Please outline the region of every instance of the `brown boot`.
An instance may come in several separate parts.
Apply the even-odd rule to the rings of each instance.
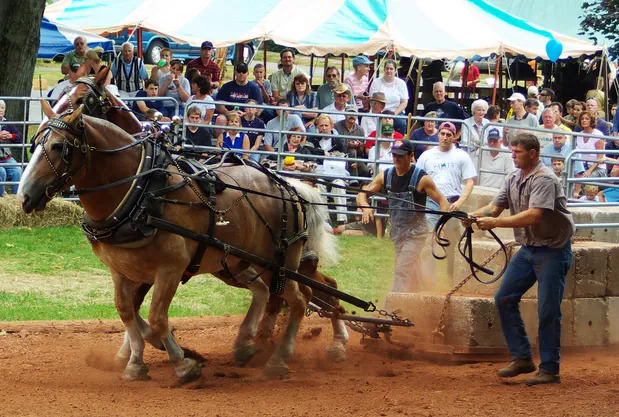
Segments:
[[[546,384],[559,383],[561,382],[559,374],[547,373],[540,370],[537,374],[529,378],[525,381],[526,385],[531,386],[539,384]]]
[[[523,359],[516,359],[511,362],[508,366],[503,368],[498,371],[498,376],[503,378],[512,377],[522,374],[527,373],[536,372],[536,366],[530,358],[525,358]]]

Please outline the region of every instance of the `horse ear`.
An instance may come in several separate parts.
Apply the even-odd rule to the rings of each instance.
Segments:
[[[98,86],[102,86],[107,78],[109,71],[109,69],[106,65],[106,67],[97,73],[94,79],[95,82]]]
[[[75,126],[77,123],[81,118],[83,111],[83,105],[80,105],[76,110],[69,115],[67,119],[64,119],[65,122],[71,125]]]
[[[42,110],[44,114],[48,119],[51,119],[58,116],[56,114],[47,100],[41,99],[40,102]]]
[[[79,79],[81,77],[87,76],[90,70],[90,66],[84,62],[83,61],[80,65],[80,66],[76,72],[76,73]]]

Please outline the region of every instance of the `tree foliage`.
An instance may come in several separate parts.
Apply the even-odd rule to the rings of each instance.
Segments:
[[[614,57],[619,57],[619,33],[617,28],[619,27],[619,0],[598,0],[596,1],[584,1],[582,7],[583,11],[582,20],[580,25],[582,30],[581,35],[587,35],[596,45],[600,40],[598,38],[601,33],[609,42],[609,54]]]

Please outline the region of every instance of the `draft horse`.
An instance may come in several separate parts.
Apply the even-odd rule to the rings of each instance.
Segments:
[[[266,303],[272,281],[278,277],[273,271],[250,263],[211,246],[206,247],[200,259],[194,259],[200,247],[196,241],[162,230],[150,230],[143,224],[136,224],[129,229],[144,233],[144,239],[127,245],[106,243],[104,238],[91,240],[94,253],[110,269],[115,288],[115,305],[127,331],[129,350],[123,378],[127,380],[148,379],[148,369],[143,359],[144,341],[143,333],[163,344],[181,382],[197,379],[201,374],[201,365],[191,358],[187,358],[172,336],[168,322],[168,308],[188,266],[195,267],[195,273],[214,273],[222,270],[222,265],[253,293],[252,305],[235,342],[235,350],[253,350],[252,338],[256,333],[259,314],[251,314],[252,309],[261,311]],[[314,251],[321,257],[329,257],[329,238],[324,229],[325,211],[310,203],[322,201],[320,195],[302,182],[291,182],[295,186],[286,187],[261,170],[246,165],[226,164],[213,170],[229,188],[212,192],[206,200],[171,161],[165,159],[166,167],[148,182],[162,182],[165,193],[153,191],[152,195],[160,195],[159,216],[163,220],[202,234],[208,234],[230,245],[266,259],[273,259],[276,253],[281,253],[282,240],[289,242],[281,260],[281,266],[293,270],[299,267],[304,241],[298,237],[307,224],[307,249]],[[60,117],[43,101],[43,110],[49,120],[43,123],[33,143],[34,153],[20,183],[18,199],[24,212],[42,210],[54,195],[73,184],[78,191],[97,190],[79,195],[88,219],[99,224],[112,223],[135,186],[144,186],[136,177],[157,158],[152,149],[161,147],[151,141],[139,140],[109,122],[82,114],[82,107]],[[281,296],[288,304],[290,313],[286,330],[274,352],[265,365],[263,372],[266,378],[287,377],[288,368],[284,361],[293,353],[295,339],[308,302],[295,281],[286,280]],[[153,284],[152,300],[148,318],[150,328],[146,331],[139,323],[133,301],[135,284]],[[294,219],[286,229],[282,218]],[[247,270],[260,271],[260,275],[244,274]],[[259,190],[262,195],[240,190]]]

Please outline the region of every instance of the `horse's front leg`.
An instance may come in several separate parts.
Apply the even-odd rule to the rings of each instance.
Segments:
[[[175,368],[176,375],[182,383],[189,382],[200,378],[202,370],[202,364],[198,364],[196,360],[189,358],[185,358],[184,351],[176,342],[169,328],[168,315],[169,307],[179,284],[182,272],[175,268],[166,269],[160,268],[155,277],[155,282],[149,315],[148,319],[153,336],[161,340]]]
[[[148,369],[143,360],[144,341],[137,323],[135,312],[132,302],[134,283],[121,274],[112,270],[112,277],[115,288],[115,303],[118,313],[126,328],[125,343],[129,345],[129,356],[128,361],[124,355],[119,356],[120,350],[116,358],[126,363],[123,374],[123,379],[128,381],[139,380],[149,380]],[[128,353],[123,351],[122,353]]]

